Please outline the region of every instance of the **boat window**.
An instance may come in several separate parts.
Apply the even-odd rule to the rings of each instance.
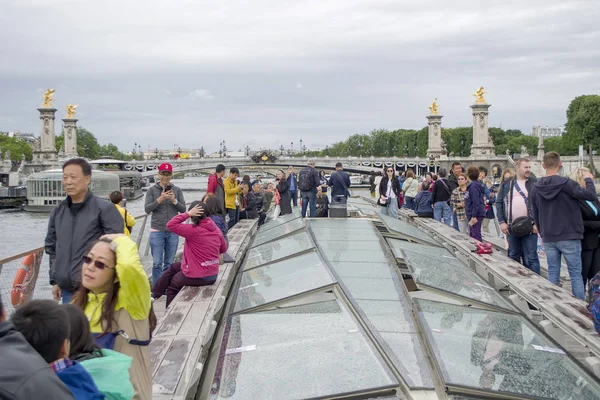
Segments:
[[[307,398],[328,397],[345,393],[396,387],[397,383],[347,308],[339,300],[335,300],[271,311],[234,315],[228,320],[213,385],[212,398],[222,399],[243,397],[248,399]]]
[[[407,223],[403,221],[395,219],[386,215],[382,214],[380,210],[376,210],[376,212],[388,229],[410,240],[413,240],[423,242],[437,246],[441,245],[437,242],[430,236],[418,228]]]
[[[404,254],[403,258],[408,267],[417,286],[422,289],[433,288],[458,296],[474,300],[512,311],[516,311],[512,304],[508,301],[468,266],[444,249],[415,243],[411,243],[401,240],[389,239],[388,241],[394,250],[395,255],[399,250]]]
[[[281,225],[284,224],[288,223],[288,222],[301,217],[300,212],[299,210],[295,210],[291,214],[287,214],[283,216],[277,217],[279,218],[269,220],[261,227],[261,231],[265,231]]]
[[[335,282],[321,258],[315,250],[311,252],[261,267],[254,268],[241,274],[235,306],[233,311],[235,312],[262,305],[325,286],[329,285]]]
[[[300,229],[304,228],[305,226],[304,220],[301,218],[297,218],[287,223],[273,228],[266,231],[260,229],[257,233],[253,242],[252,246],[255,247],[262,244],[275,240]]]
[[[244,267],[242,267],[246,270],[290,256],[310,249],[315,246],[306,231],[302,231],[302,232],[268,243],[252,248],[248,252]]]
[[[474,388],[478,390],[498,392],[506,392],[538,398],[565,399],[600,399],[600,385],[582,368],[577,364],[556,344],[550,340],[521,315],[504,313],[424,300],[415,299],[423,323],[425,332],[432,344],[433,352],[446,385],[451,391],[460,392],[462,388]]]

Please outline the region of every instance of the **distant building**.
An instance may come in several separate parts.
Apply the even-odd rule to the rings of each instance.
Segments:
[[[37,140],[36,136],[32,133],[23,133],[16,131],[18,132],[1,132],[0,130],[0,135],[11,137],[19,138],[24,140],[28,142],[32,146]]]
[[[534,126],[532,130],[532,134],[530,135],[537,137],[542,136],[542,138],[558,137],[562,136],[564,132],[565,132],[564,127],[550,127]]]

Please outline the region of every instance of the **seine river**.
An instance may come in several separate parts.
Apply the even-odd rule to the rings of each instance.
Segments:
[[[0,210],[0,222],[1,226],[0,239],[0,260],[44,245],[45,238],[49,214],[45,213],[35,213],[14,209]],[[207,176],[200,177],[189,177],[179,180],[172,180],[173,184],[183,189],[186,202],[190,202],[196,200],[200,200],[204,194],[207,186]],[[127,206],[128,212],[135,216],[144,215],[144,196],[138,199],[128,201]]]

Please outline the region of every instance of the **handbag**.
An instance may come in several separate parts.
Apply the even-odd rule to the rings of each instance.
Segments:
[[[121,336],[130,344],[140,346],[147,346],[151,343],[152,337],[147,340],[139,340],[131,338],[126,334],[124,330],[117,330],[119,331],[104,333],[106,334],[93,334],[94,342],[102,349],[106,349],[113,350],[116,337]]]
[[[389,187],[386,194],[386,199],[385,203],[382,203],[381,200],[381,196],[378,198],[377,203],[379,205],[383,207],[388,207],[391,202],[390,193],[390,192],[392,185],[389,185]]]
[[[510,225],[510,233],[514,235],[519,238],[529,235],[533,232],[533,226],[530,216],[517,217],[513,222],[512,218],[513,198],[513,191],[514,190],[510,189],[510,206],[509,217]],[[523,192],[519,186],[516,180],[513,180],[514,187],[517,191],[523,198],[527,207],[528,213],[529,215],[529,204],[527,196]]]
[[[128,225],[127,224],[127,217],[128,213],[127,210],[123,210],[125,211],[124,217],[125,221],[125,225],[130,234],[131,234],[133,227]]]

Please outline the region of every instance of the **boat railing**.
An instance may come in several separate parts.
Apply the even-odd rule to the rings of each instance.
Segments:
[[[34,298],[43,299],[52,299],[51,287],[49,283],[49,265],[44,253],[44,247],[39,247],[0,259],[0,294],[3,305],[9,314],[19,305]],[[131,237],[136,243],[141,257],[149,256],[150,250],[149,238],[151,230],[148,226],[151,219],[149,214],[135,215],[136,223],[132,230]]]

